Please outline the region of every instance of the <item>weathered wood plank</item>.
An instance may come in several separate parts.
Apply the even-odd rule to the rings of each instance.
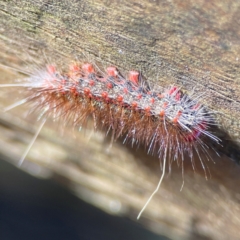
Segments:
[[[167,1],[163,0],[153,1],[75,1],[38,1],[0,1],[0,43],[1,49],[0,60],[5,65],[25,69],[31,59],[34,65],[49,60],[63,64],[75,59],[91,59],[104,65],[111,63],[124,70],[140,69],[152,84],[162,85],[177,84],[189,91],[193,90],[206,93],[204,103],[217,112],[217,116],[221,129],[218,134],[231,136],[224,144],[230,143],[222,151],[238,161],[239,153],[238,146],[233,144],[232,139],[239,141],[240,137],[239,111],[240,107],[240,70],[239,66],[240,56],[240,1]],[[50,123],[43,130],[23,166],[30,171],[34,169],[44,176],[62,176],[66,184],[87,200],[112,213],[125,214],[134,218],[156,185],[159,175],[157,160],[141,152],[135,152],[119,143],[114,144],[110,152],[106,151],[109,143],[101,133],[95,134],[89,142],[85,137],[90,135],[90,131],[78,134],[72,139],[72,130],[64,130],[64,140],[60,139],[57,133],[62,127],[54,129]],[[179,193],[182,182],[180,169],[173,169],[170,177],[164,181],[163,188],[153,200],[141,220],[143,224],[174,239],[197,239],[204,236],[210,239],[238,239],[238,229],[240,225],[239,194],[239,168],[228,159],[215,157],[216,164],[208,164],[213,178],[206,182],[204,174],[192,174],[190,162],[185,165],[185,185],[183,192]],[[36,130],[32,125],[36,118],[21,119],[25,108],[20,108],[8,113],[1,113],[2,128],[1,153],[16,162]],[[8,70],[1,78],[1,82],[15,80]],[[2,107],[13,100],[3,94]]]

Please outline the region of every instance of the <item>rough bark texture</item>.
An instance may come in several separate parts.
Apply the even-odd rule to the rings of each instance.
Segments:
[[[219,124],[218,135],[224,138],[223,147],[220,151],[239,162],[240,121],[239,115],[240,105],[240,1],[226,1],[222,0],[208,1],[201,0],[173,1],[160,0],[152,1],[99,1],[72,1],[65,0],[57,1],[19,1],[0,1],[0,42],[1,50],[0,59],[2,64],[25,70],[31,60],[36,64],[48,61],[66,64],[75,59],[92,60],[103,65],[114,64],[123,70],[140,69],[151,84],[166,86],[170,84],[176,84],[188,91],[194,90],[205,94],[204,103],[215,111]],[[41,133],[22,168],[40,176],[51,177],[55,176],[86,200],[114,214],[126,214],[133,219],[156,185],[159,178],[158,161],[140,150],[136,152],[117,141],[109,151],[106,150],[109,144],[102,133],[94,134],[90,140],[85,138],[92,134],[89,129],[82,133],[74,133],[75,139],[71,130],[65,129],[60,139],[58,134],[60,127],[52,127],[51,122]],[[238,239],[238,231],[240,224],[240,214],[239,167],[229,159],[213,155],[216,164],[208,163],[212,178],[206,182],[204,174],[194,174],[191,170],[191,163],[185,163],[185,186],[182,192],[178,192],[182,183],[181,170],[173,166],[171,175],[165,179],[162,188],[150,204],[140,221],[147,227],[175,239]],[[36,130],[33,126],[34,121],[30,118],[21,120],[25,108],[18,108],[10,113],[1,113],[1,153],[15,164]],[[1,82],[12,82],[17,77],[12,75],[11,71],[7,70],[1,74]],[[2,106],[10,102],[9,96],[1,94]]]

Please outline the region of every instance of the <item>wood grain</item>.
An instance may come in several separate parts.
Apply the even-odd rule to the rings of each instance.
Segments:
[[[240,1],[206,1],[202,0],[172,1],[161,0],[151,1],[69,1],[65,0],[57,1],[4,1],[0,0],[0,43],[1,49],[0,60],[2,64],[16,68],[28,70],[29,66],[51,61],[66,65],[74,59],[90,59],[103,65],[114,64],[124,71],[132,69],[140,70],[152,85],[166,86],[170,84],[177,84],[187,91],[195,90],[206,95],[202,102],[215,111],[219,126],[217,133],[223,140],[223,148],[219,149],[220,157],[212,156],[216,163],[208,163],[213,178],[207,181],[199,166],[198,174],[192,173],[191,164],[186,162],[185,173],[185,186],[182,192],[178,192],[182,183],[181,170],[173,165],[172,174],[164,180],[163,187],[147,209],[140,222],[154,231],[163,233],[173,239],[238,239],[238,231],[240,224],[239,187],[239,166],[221,154],[224,153],[239,163],[240,120],[239,116],[240,104],[240,18]],[[158,160],[145,154],[142,150],[136,151],[118,142],[107,152],[109,142],[102,133],[93,134],[91,140],[87,140],[87,136],[91,135],[91,131],[86,129],[84,133],[74,133],[68,128],[62,132],[61,126],[49,123],[42,131],[23,167],[34,174],[44,177],[54,177],[61,181],[83,198],[113,214],[125,215],[134,218],[154,188],[159,179]],[[36,118],[21,118],[27,107],[15,109],[8,113],[1,113],[1,153],[15,164],[36,130]],[[1,82],[11,82],[20,76],[13,75],[12,71],[3,68],[1,75]],[[13,96],[1,90],[1,107],[13,102]]]

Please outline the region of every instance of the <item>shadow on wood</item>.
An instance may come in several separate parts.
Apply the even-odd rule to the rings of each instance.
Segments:
[[[152,85],[167,86],[171,84],[182,86],[185,91],[195,91],[206,95],[203,103],[215,111],[219,125],[217,135],[223,139],[223,147],[216,150],[222,154],[219,158],[213,153],[215,164],[211,162],[207,163],[212,177],[206,182],[204,172],[193,173],[190,163],[186,163],[183,192],[179,192],[182,184],[182,171],[174,164],[170,175],[166,177],[159,192],[152,201],[139,222],[148,228],[174,239],[238,239],[240,222],[239,166],[235,163],[239,161],[239,146],[240,126],[239,121],[240,99],[240,70],[239,66],[240,56],[240,30],[239,26],[240,6],[239,1],[160,1],[100,1],[33,1],[0,1],[0,32],[1,64],[28,71],[35,65],[50,61],[66,65],[74,59],[89,59],[104,65],[113,64],[124,70],[140,69]],[[23,165],[23,169],[38,177],[54,178],[71,189],[80,197],[112,214],[123,215],[135,219],[139,211],[156,186],[160,176],[158,160],[140,151],[123,146],[120,142],[115,143],[111,149],[107,151],[109,143],[102,133],[96,133],[88,140],[92,133],[88,128],[82,133],[73,133],[72,129],[62,129],[60,125],[50,122],[43,129]],[[18,160],[36,131],[36,118],[22,118],[27,108],[22,107],[6,113],[1,113],[1,135],[0,150],[2,154],[8,157],[13,164],[17,164]],[[7,106],[14,95],[1,92],[1,107]],[[9,70],[1,75],[1,82],[10,82],[17,78]],[[228,159],[224,154],[232,158],[234,162]]]

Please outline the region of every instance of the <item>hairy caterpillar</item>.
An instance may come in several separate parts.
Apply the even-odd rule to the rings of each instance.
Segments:
[[[108,67],[105,72],[95,69],[91,63],[73,63],[67,71],[58,69],[54,64],[49,65],[44,69],[39,69],[32,73],[20,83],[12,84],[1,84],[2,87],[15,86],[23,89],[23,94],[27,96],[22,100],[14,104],[7,109],[26,103],[30,103],[31,110],[40,113],[42,123],[32,142],[34,142],[41,128],[49,117],[67,122],[71,122],[73,126],[81,127],[87,124],[89,117],[93,118],[95,130],[102,129],[111,132],[113,141],[123,136],[124,142],[130,142],[133,146],[142,144],[146,146],[148,153],[157,155],[159,159],[163,162],[161,178],[157,187],[139,214],[138,219],[153,196],[158,190],[165,174],[167,159],[183,163],[186,154],[189,156],[194,168],[194,152],[198,157],[205,172],[205,167],[202,159],[200,155],[201,152],[208,154],[208,146],[205,140],[210,140],[217,143],[221,141],[209,131],[210,127],[215,124],[214,116],[207,108],[200,103],[200,97],[194,95],[190,96],[184,93],[177,86],[170,86],[165,89],[157,89],[151,88],[138,71],[130,71],[128,77],[124,77],[115,66]],[[30,144],[19,164],[21,164],[32,144]]]

